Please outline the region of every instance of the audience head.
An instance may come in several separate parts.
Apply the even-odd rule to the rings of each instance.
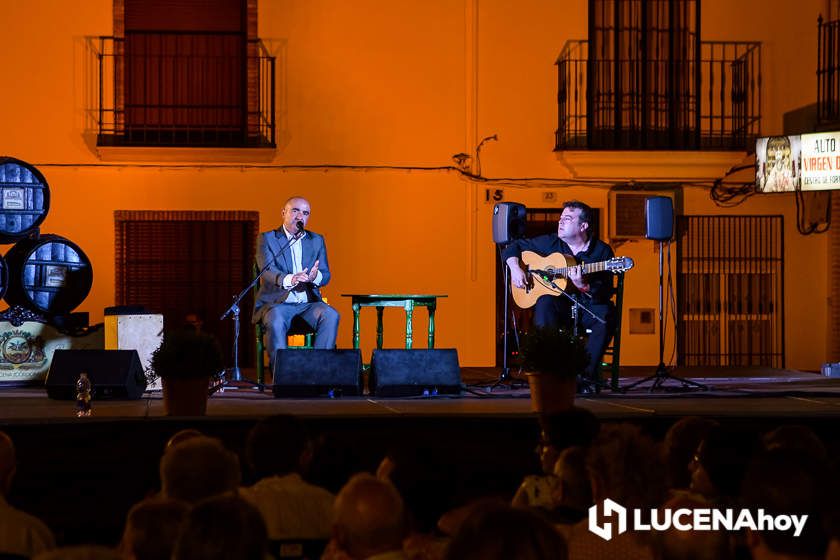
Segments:
[[[724,501],[732,501],[737,497],[744,474],[755,447],[753,437],[747,434],[718,426],[711,429],[698,447],[691,465],[692,475],[690,486],[691,490],[711,500]]]
[[[406,528],[403,501],[398,492],[390,482],[378,479],[370,474],[362,473],[353,476],[337,495],[333,511],[333,535],[337,545],[354,559],[363,559],[373,555],[401,549],[403,540],[406,535]]]
[[[723,530],[711,531],[680,531],[672,526],[665,531],[659,531],[652,533],[652,546],[655,560],[726,560],[732,557],[729,537],[729,533]],[[678,492],[661,507],[673,510],[684,509],[709,509],[709,504],[701,497],[684,492]]]
[[[658,507],[665,497],[664,472],[658,447],[650,437],[642,433],[638,426],[627,424],[604,425],[598,436],[590,447],[587,456],[587,467],[592,487],[593,499],[597,502],[609,498],[627,507]]]
[[[0,496],[8,495],[16,469],[16,457],[15,448],[12,439],[4,432],[0,431]]]
[[[754,558],[782,555],[794,557],[823,557],[827,546],[827,538],[824,532],[822,514],[825,509],[825,495],[829,487],[825,465],[795,451],[778,449],[771,451],[759,451],[750,463],[746,473],[741,491],[741,506],[755,511],[762,508],[768,515],[808,514],[808,518],[800,536],[794,537],[794,530],[754,531],[748,532],[747,543]]]
[[[438,519],[450,506],[450,500],[456,489],[452,481],[451,472],[442,461],[431,453],[417,454],[416,448],[402,445],[392,449],[381,461],[376,473],[378,478],[390,481],[398,491],[403,500],[406,513],[406,519],[409,529],[414,532],[427,533],[434,531]]]
[[[501,504],[487,504],[476,509],[460,526],[449,545],[445,556],[446,560],[505,560],[513,558],[520,560],[565,560],[567,556],[566,544],[559,532],[547,521],[534,511],[529,509],[520,509]]]
[[[172,560],[264,560],[268,552],[268,543],[267,530],[262,516],[257,508],[239,496],[229,494],[209,498],[196,504],[189,513],[177,540]]]
[[[720,425],[715,420],[697,416],[686,416],[677,421],[668,430],[663,441],[663,451],[668,487],[672,489],[686,489],[690,486],[691,477],[690,464],[699,445],[711,429]]]
[[[170,560],[181,526],[190,508],[186,503],[176,500],[158,497],[144,500],[132,507],[128,514],[124,532],[120,545],[120,549],[124,558],[139,560]]]
[[[586,450],[578,445],[564,449],[559,455],[554,467],[553,473],[557,479],[553,500],[557,506],[564,506],[580,510],[585,510],[593,504],[591,488],[586,465]]]
[[[798,424],[787,424],[765,433],[762,437],[762,445],[767,451],[786,450],[801,454],[821,463],[825,463],[829,455],[824,444],[812,429],[806,426]]]
[[[165,451],[176,445],[193,438],[203,436],[202,432],[196,429],[189,428],[180,430],[171,436],[165,446]]]
[[[577,407],[573,407],[567,411],[545,415],[540,418],[541,432],[541,441],[555,447],[558,451],[570,446],[588,446],[596,437],[600,429],[600,420],[588,409]]]
[[[184,501],[192,505],[205,498],[237,490],[240,482],[240,474],[238,457],[224,447],[220,440],[204,436],[190,438],[175,445],[165,452],[160,462],[160,474],[163,496]]]
[[[60,547],[37,555],[33,560],[121,560],[120,555],[114,550],[105,546],[104,545],[77,545]]]
[[[296,417],[289,415],[276,415],[264,419],[259,422],[251,429],[247,439],[246,448],[247,461],[254,475],[259,478],[275,475],[282,475],[303,470],[311,457],[311,450],[307,433],[301,421]]]

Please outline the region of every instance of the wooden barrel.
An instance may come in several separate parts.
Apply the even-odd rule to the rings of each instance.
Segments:
[[[36,231],[45,218],[49,209],[50,194],[48,185],[43,175],[32,165],[12,157],[0,157],[0,243],[12,243],[19,239],[29,236]]]
[[[37,238],[19,240],[6,254],[6,265],[8,269],[8,288],[4,299],[11,305],[17,305],[34,310],[45,315],[52,315],[68,313],[78,306],[88,295],[92,286],[93,272],[89,259],[79,247],[65,238],[55,235],[44,235]]]

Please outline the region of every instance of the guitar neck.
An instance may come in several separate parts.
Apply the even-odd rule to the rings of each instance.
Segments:
[[[584,275],[596,272],[600,272],[608,269],[606,267],[609,261],[599,261],[601,262],[590,263],[586,263],[582,265],[578,265],[571,267],[566,267],[555,269],[550,276],[553,278],[568,277],[569,271],[574,268],[581,268],[581,273]]]

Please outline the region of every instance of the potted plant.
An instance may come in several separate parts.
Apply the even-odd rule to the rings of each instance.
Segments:
[[[522,360],[522,366],[527,375],[531,393],[532,409],[540,413],[548,413],[571,409],[573,404],[578,376],[584,373],[589,362],[589,354],[586,349],[584,339],[569,332],[555,328],[542,328],[523,334],[520,341],[520,353]]]
[[[218,340],[212,335],[188,329],[167,331],[160,346],[152,355],[151,366],[155,375],[161,378],[163,387],[164,407],[168,415],[188,416],[205,415],[210,377],[217,375],[224,365],[224,359]]]

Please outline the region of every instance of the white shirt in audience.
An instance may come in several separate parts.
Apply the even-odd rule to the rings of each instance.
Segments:
[[[331,518],[334,495],[322,488],[305,482],[298,473],[268,477],[262,479],[250,487],[240,488],[240,495],[252,503],[260,510],[266,523],[269,538],[273,540],[280,539],[328,539],[331,533]]]

